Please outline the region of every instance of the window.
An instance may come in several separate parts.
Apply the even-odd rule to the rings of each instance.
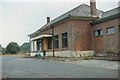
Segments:
[[[114,27],[110,27],[108,28],[107,29],[107,34],[114,34],[115,32],[115,28]]]
[[[55,48],[59,48],[59,36],[57,36],[59,35],[55,36]]]
[[[50,37],[47,38],[48,49],[52,49],[52,38]]]
[[[62,48],[64,48],[68,47],[68,34],[67,33],[63,33],[62,36]]]
[[[95,31],[95,36],[101,36],[102,34],[102,29],[98,30]]]

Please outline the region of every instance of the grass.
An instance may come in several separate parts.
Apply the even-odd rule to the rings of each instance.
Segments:
[[[91,60],[93,58],[89,57],[64,57],[54,56],[56,57],[51,56],[39,57],[32,57],[28,55],[30,54],[22,53],[19,53],[15,54],[5,54],[1,56],[18,56],[26,58],[30,58],[43,59],[48,60],[59,61],[66,62],[73,61],[86,60]]]
[[[2,54],[1,52],[0,56],[25,56],[26,54],[27,53],[23,53],[11,54]]]
[[[33,58],[42,59],[48,60],[59,61],[66,62],[73,61],[86,60],[91,60],[93,58],[89,57],[85,58],[87,57],[80,58],[82,57],[56,57],[48,56],[46,57],[35,57]]]

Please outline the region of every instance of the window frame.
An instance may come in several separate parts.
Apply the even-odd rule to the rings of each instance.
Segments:
[[[107,35],[110,35],[115,34],[115,27],[113,25],[112,27],[108,27],[106,31]],[[114,29],[114,32],[110,33],[108,32],[111,32],[107,30],[111,30],[109,29]]]
[[[103,29],[100,29],[96,30],[94,32],[95,37],[103,36]],[[98,32],[97,35],[96,36],[96,32]],[[97,31],[101,31],[99,32]]]
[[[64,33],[62,33],[62,48],[67,48],[68,46],[68,33],[66,32]]]
[[[48,37],[47,40],[47,49],[52,49],[52,37]]]
[[[59,35],[54,36],[55,38],[54,37],[55,41],[55,49],[59,48]]]

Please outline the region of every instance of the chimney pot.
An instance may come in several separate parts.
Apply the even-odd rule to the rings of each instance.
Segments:
[[[47,17],[47,23],[51,22],[50,21],[50,17]]]
[[[92,16],[96,16],[96,0],[90,0],[90,11]]]

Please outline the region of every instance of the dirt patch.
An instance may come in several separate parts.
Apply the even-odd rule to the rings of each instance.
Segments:
[[[69,57],[53,57],[49,56],[45,57],[40,57],[28,56],[23,56],[23,58],[32,58],[37,59],[50,60],[56,61],[67,62],[73,61],[86,60],[90,60],[94,58],[91,57],[87,57],[81,58]]]

